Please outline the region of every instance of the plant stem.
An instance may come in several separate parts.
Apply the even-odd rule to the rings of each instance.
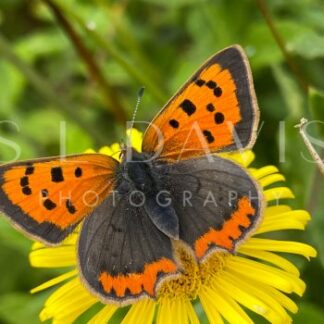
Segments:
[[[119,122],[124,126],[127,120],[127,115],[121,102],[116,91],[112,88],[108,81],[104,76],[99,67],[95,61],[92,54],[85,45],[83,41],[78,34],[70,22],[66,18],[59,7],[51,0],[43,0],[47,5],[52,12],[55,17],[57,21],[62,27],[65,32],[71,41],[74,47],[81,58],[84,62],[89,71],[90,75],[93,79],[99,86],[102,90],[103,96],[107,105],[118,122]]]
[[[77,113],[78,111],[77,107],[73,107],[72,103],[65,100],[57,94],[49,82],[41,76],[33,69],[18,57],[12,50],[7,40],[0,34],[0,54],[20,71],[30,83],[43,97],[43,98],[52,103],[66,116],[75,122],[81,127],[86,130],[91,137],[99,144],[104,144],[105,140],[99,131],[92,127]]]
[[[66,13],[74,19],[80,26],[91,40],[95,41],[106,53],[110,56],[132,77],[138,82],[140,86],[144,86],[155,98],[159,103],[164,103],[167,97],[161,89],[159,85],[157,84],[144,73],[137,68],[136,64],[135,64],[115,47],[113,43],[109,42],[100,34],[93,28],[89,28],[87,23],[74,11],[66,5],[66,2],[54,0],[57,5]]]
[[[265,20],[275,40],[292,72],[293,72],[301,87],[304,91],[306,95],[308,92],[308,87],[309,87],[307,82],[303,76],[298,66],[290,54],[287,50],[283,39],[282,38],[280,34],[277,30],[274,23],[269,9],[265,0],[256,0],[257,5]]]
[[[134,27],[133,29],[125,12],[129,3],[126,1],[120,1],[114,4],[110,3],[105,0],[95,0],[99,7],[106,12],[107,17],[111,23],[115,30],[116,36],[121,44],[139,65],[145,74],[146,73],[153,81],[154,79],[155,84],[160,84],[161,91],[167,94],[167,90],[162,82],[162,77],[163,73],[158,69],[158,65],[153,63],[150,56],[147,56],[141,45],[138,40],[134,35]]]

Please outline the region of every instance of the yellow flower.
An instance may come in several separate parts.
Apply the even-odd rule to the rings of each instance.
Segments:
[[[288,205],[281,203],[281,199],[290,199],[294,197],[290,189],[284,186],[272,186],[278,182],[284,182],[284,178],[273,165],[256,169],[248,167],[254,159],[254,155],[250,150],[240,153],[221,155],[232,159],[248,169],[251,174],[262,185],[264,195],[268,203],[262,222],[254,234],[242,244],[235,255],[220,253],[216,253],[202,264],[198,265],[187,252],[179,247],[178,252],[185,269],[181,276],[163,284],[159,290],[157,301],[146,299],[136,302],[128,308],[122,324],[151,323],[155,318],[156,324],[181,323],[200,323],[196,310],[203,309],[210,323],[253,323],[245,308],[260,315],[272,323],[291,323],[289,313],[297,313],[298,306],[286,295],[294,293],[300,296],[304,293],[305,285],[296,266],[277,253],[288,253],[301,255],[307,258],[316,256],[316,252],[311,246],[297,242],[265,238],[265,233],[290,229],[303,230],[310,217],[306,210],[292,210]],[[34,243],[30,256],[31,266],[47,268],[70,268],[67,272],[33,289],[33,293],[59,284],[63,284],[54,291],[46,301],[40,316],[41,321],[52,319],[54,323],[71,323],[95,304],[101,305],[101,309],[91,318],[90,323],[107,323],[120,307],[113,305],[104,305],[83,286],[78,276],[75,244],[79,233],[77,229],[61,246],[49,248],[40,243]],[[98,152],[118,158],[120,149],[118,143],[102,149]],[[133,146],[139,150],[141,146],[142,134],[134,130],[132,137]]]

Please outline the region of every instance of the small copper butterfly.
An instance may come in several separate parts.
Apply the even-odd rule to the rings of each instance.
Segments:
[[[192,253],[198,262],[203,262],[205,258],[216,251],[234,252],[241,241],[245,239],[255,228],[262,214],[263,199],[261,190],[245,169],[226,158],[213,154],[251,148],[255,141],[259,115],[249,63],[241,47],[232,46],[212,56],[186,83],[155,117],[145,132],[141,152],[129,147],[123,147],[121,163],[112,157],[100,154],[84,154],[61,157],[54,157],[6,164],[0,167],[0,208],[16,227],[35,239],[50,245],[58,245],[82,222],[78,245],[77,255],[81,279],[89,289],[103,301],[126,304],[141,297],[156,298],[158,286],[165,279],[178,274],[182,271],[174,249],[175,242],[182,242]]]

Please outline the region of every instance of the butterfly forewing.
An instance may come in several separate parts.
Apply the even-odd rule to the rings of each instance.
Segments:
[[[254,91],[250,69],[247,59],[242,49],[238,46],[232,46],[218,53],[205,63],[196,73],[165,106],[152,122],[151,126],[146,131],[143,142],[143,151],[159,153],[161,158],[176,160],[201,155],[207,152],[214,152],[231,151],[252,146],[254,142],[256,129],[258,121],[258,109]]]
[[[86,215],[100,204],[113,188],[115,180],[114,173],[119,162],[108,156],[97,154],[84,154],[59,158],[53,158],[13,163],[1,166],[0,171],[0,208],[18,227],[34,237],[50,244],[56,244],[63,240]]]

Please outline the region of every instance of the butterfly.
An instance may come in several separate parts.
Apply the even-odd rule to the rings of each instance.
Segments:
[[[253,232],[261,218],[264,200],[259,186],[244,168],[216,153],[228,152],[251,148],[254,144],[259,120],[259,113],[249,63],[242,48],[237,45],[225,49],[211,57],[185,84],[169,101],[151,122],[143,136],[142,153],[128,146],[124,147],[121,154],[121,162],[110,156],[99,154],[83,154],[10,163],[0,167],[0,210],[21,230],[31,237],[48,245],[58,245],[81,224],[77,253],[78,264],[81,279],[91,292],[107,303],[128,304],[142,297],[156,299],[160,284],[165,280],[177,276],[183,270],[176,256],[174,245],[179,241],[192,252],[198,263],[203,262],[213,253],[220,251],[234,253],[239,245]]]

